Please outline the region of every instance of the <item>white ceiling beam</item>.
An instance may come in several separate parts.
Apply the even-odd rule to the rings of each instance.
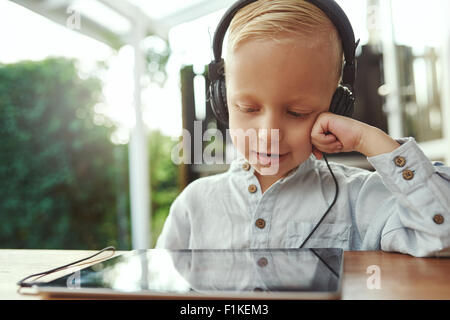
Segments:
[[[129,20],[133,24],[137,21],[138,15],[140,18],[140,22],[144,23],[147,35],[156,35],[160,37],[165,40],[168,40],[168,35],[169,29],[165,27],[165,25],[159,23],[147,15],[139,8],[127,1],[107,0],[97,0],[101,3],[107,6],[111,9],[115,11]]]
[[[177,25],[191,21],[229,6],[236,0],[204,0],[196,4],[187,7],[167,16],[160,20],[151,19],[143,10],[127,1],[123,0],[96,0],[108,7],[127,19],[134,25],[139,15],[141,21],[145,24],[146,35],[156,35],[167,41],[169,32],[171,28]],[[69,0],[11,0],[45,17],[62,25],[66,26],[68,16],[67,9],[73,1]],[[118,35],[97,22],[83,16],[83,18],[80,30],[75,30],[81,33],[105,43],[116,49],[125,44],[131,43],[131,34],[125,35]]]
[[[66,8],[72,1],[73,0],[38,0],[33,2],[37,4],[35,5],[41,6],[49,10],[54,10],[62,8]]]
[[[116,34],[102,25],[91,19],[83,16],[82,22],[79,29],[73,29],[73,30],[104,43],[115,49],[118,49],[125,44],[126,39],[122,36]],[[12,1],[53,21],[67,28],[67,23],[69,16],[67,12],[67,7],[63,6],[51,9],[45,7],[45,3],[41,1],[38,2],[33,0],[12,0]]]
[[[228,7],[232,5],[237,0],[217,0],[213,1],[209,0],[203,0],[203,1],[182,9],[171,14],[165,17],[160,22],[164,24],[166,28],[170,29],[171,28],[177,25],[191,21],[199,18],[206,15],[214,12]]]

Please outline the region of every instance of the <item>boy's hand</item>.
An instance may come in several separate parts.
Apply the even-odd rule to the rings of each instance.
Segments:
[[[311,131],[311,140],[313,147],[313,153],[318,160],[323,158],[322,152],[327,153],[335,153],[356,151],[368,157],[391,152],[400,146],[397,142],[381,130],[356,120],[346,117],[333,114],[333,113],[326,112],[319,115]]]

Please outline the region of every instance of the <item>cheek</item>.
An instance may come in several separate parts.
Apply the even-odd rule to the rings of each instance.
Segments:
[[[229,111],[229,132],[232,139],[233,144],[237,150],[246,156],[247,154],[249,139],[245,137],[245,133],[249,129],[248,122],[242,120],[242,117],[239,117],[239,115],[232,111]]]
[[[293,151],[293,155],[302,156],[305,154],[309,155],[312,151],[311,137],[311,133],[313,122],[304,125],[300,125],[295,128],[290,129],[290,131],[286,132],[285,139],[285,143],[287,143]]]
[[[248,121],[245,121],[241,115],[235,111],[229,111],[229,127],[231,136],[233,136],[233,132],[236,133],[243,131],[245,132],[249,129],[250,129]]]
[[[228,110],[229,114],[229,125],[230,129],[236,129],[240,128],[244,129],[243,126],[246,123],[242,120],[242,116],[239,115],[238,112],[229,108]]]

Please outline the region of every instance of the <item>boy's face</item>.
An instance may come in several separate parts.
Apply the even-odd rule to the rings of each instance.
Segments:
[[[233,139],[235,146],[245,157],[256,161],[250,161],[258,174],[262,175],[265,167],[276,164],[278,168],[270,177],[276,179],[281,178],[308,158],[312,152],[311,131],[316,118],[320,113],[328,111],[332,96],[337,86],[337,77],[336,68],[338,55],[336,50],[323,42],[312,45],[305,40],[290,40],[280,43],[269,40],[252,40],[243,44],[227,56],[226,69],[227,100],[229,111],[229,123],[231,132],[238,129],[253,130],[257,133],[257,139],[248,139],[244,145],[236,143],[235,136]],[[268,158],[259,153],[270,153],[272,148],[278,148],[279,159],[268,162]],[[272,134],[278,132],[278,138]],[[272,149],[272,160],[275,153]]]

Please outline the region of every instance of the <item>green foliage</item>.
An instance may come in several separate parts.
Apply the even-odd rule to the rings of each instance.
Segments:
[[[169,137],[165,136],[158,130],[150,131],[149,140],[149,150],[150,174],[152,217],[152,246],[154,246],[163,226],[165,220],[170,210],[170,206],[175,199],[179,192],[178,182],[178,167],[171,161],[171,151],[178,141],[172,141]]]
[[[125,250],[131,248],[128,174],[128,149],[126,145],[113,145],[109,137],[115,128],[105,118],[106,126],[94,125],[94,107],[101,99],[101,82],[94,78],[82,79],[78,76],[74,61],[61,58],[52,58],[37,62],[24,62],[8,65],[0,65],[0,220],[0,248],[37,248],[98,249],[108,245]],[[173,201],[178,194],[178,168],[170,159],[172,147],[177,143],[158,131],[150,131],[148,144],[149,148],[152,218],[152,244],[156,242]]]
[[[94,115],[94,105],[101,99],[101,83],[95,78],[82,79],[78,76],[74,60],[52,58],[37,62],[25,62],[0,66],[0,219],[0,248],[61,248],[98,249],[107,245],[118,245],[116,194],[128,192],[126,160],[118,161],[114,154],[126,154],[126,146],[115,146],[109,141],[114,126],[96,126],[93,121]],[[121,185],[117,186],[117,181],[126,181]],[[126,239],[125,243],[129,246],[130,240]]]

